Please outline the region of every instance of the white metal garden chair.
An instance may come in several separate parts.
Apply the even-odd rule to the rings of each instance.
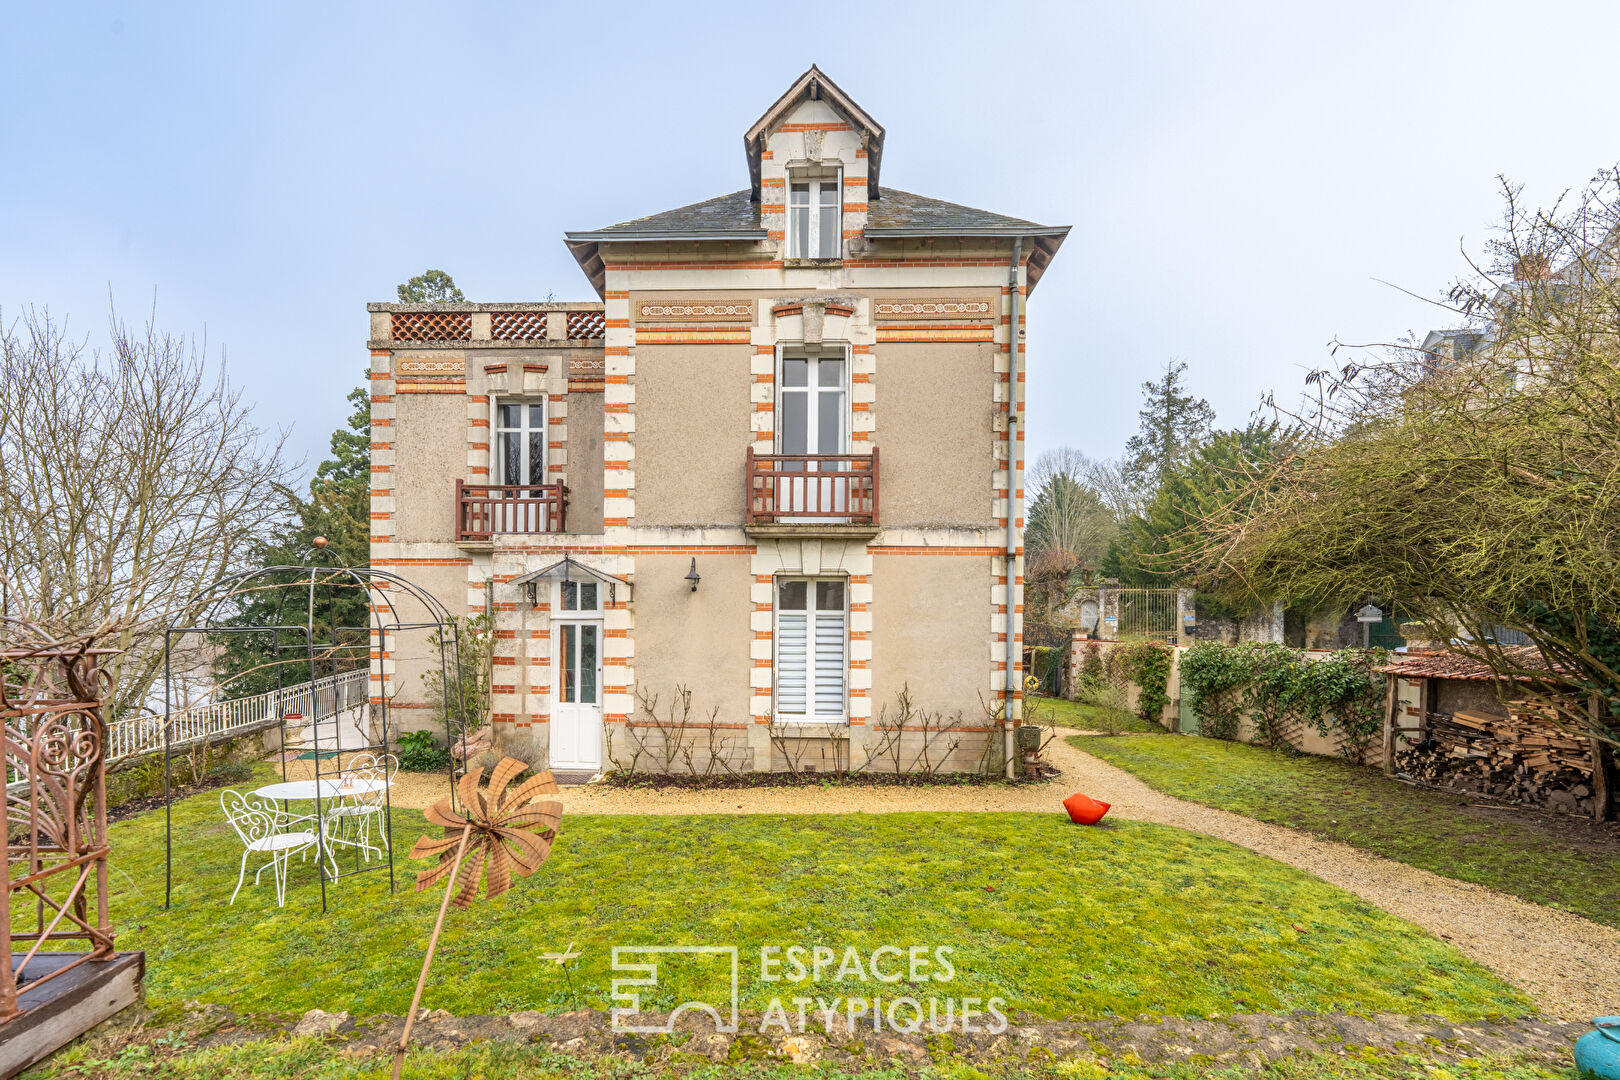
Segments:
[[[342,796],[325,812],[323,826],[326,831],[326,846],[329,852],[334,844],[342,844],[359,848],[366,863],[373,854],[382,857],[389,848],[388,830],[384,822],[387,788],[391,786],[399,768],[397,758],[388,754],[378,755],[365,751],[351,758],[340,774],[339,783],[358,782],[366,788]],[[371,830],[375,821],[381,848],[372,843]]]
[[[297,823],[300,819],[286,814],[267,801],[250,799],[236,791],[227,788],[221,794],[221,809],[244,844],[245,848],[240,867],[238,883],[229,903],[233,904],[244,882],[247,862],[250,854],[267,854],[270,860],[260,867],[255,876],[256,887],[264,870],[271,869],[276,886],[278,906],[284,906],[288,864],[292,855],[304,853],[316,844],[316,833],[311,829],[286,831],[288,825]]]

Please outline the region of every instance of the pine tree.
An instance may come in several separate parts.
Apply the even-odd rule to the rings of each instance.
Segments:
[[[1205,399],[1193,396],[1186,388],[1184,380],[1187,363],[1166,363],[1162,377],[1142,383],[1144,406],[1139,412],[1139,432],[1127,441],[1125,458],[1126,474],[1132,485],[1148,495],[1160,488],[1170,471],[1186,462],[1194,451],[1208,436],[1215,420],[1214,410]]]
[[[1165,585],[1174,581],[1179,565],[1176,552],[1201,545],[1203,534],[1223,523],[1245,517],[1260,494],[1253,486],[1257,477],[1269,475],[1271,465],[1293,452],[1296,442],[1295,434],[1273,422],[1255,422],[1242,429],[1210,434],[1183,462],[1170,468],[1141,515],[1126,523],[1110,547],[1102,571],[1128,585]]]

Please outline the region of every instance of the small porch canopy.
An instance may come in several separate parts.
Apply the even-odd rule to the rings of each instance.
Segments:
[[[627,578],[616,576],[573,559],[571,555],[565,554],[563,558],[543,568],[513,579],[507,584],[524,588],[531,607],[538,603],[538,587],[541,582],[558,581],[595,581],[603,584],[608,588],[608,605],[616,604],[618,589],[622,587],[625,591],[626,603],[630,602],[633,594],[633,586]]]

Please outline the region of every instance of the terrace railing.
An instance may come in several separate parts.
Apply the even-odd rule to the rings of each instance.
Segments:
[[[878,522],[879,457],[876,448],[869,455],[759,455],[749,447],[746,460],[746,524],[832,523],[875,526]]]
[[[300,722],[315,722],[369,704],[370,672],[365,668],[252,696],[213,702],[171,712],[170,746],[172,750],[202,741],[230,737],[279,724],[284,717],[298,717]],[[108,724],[106,742],[108,760],[116,762],[124,758],[162,751],[164,716],[146,715],[121,718]]]
[[[566,532],[567,486],[561,482],[541,485],[479,485],[456,480],[455,497],[458,542],[490,540],[494,534],[529,534]]]

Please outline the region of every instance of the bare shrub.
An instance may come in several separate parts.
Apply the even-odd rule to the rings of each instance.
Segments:
[[[820,765],[826,765],[828,749],[832,754],[831,772],[841,774],[847,770],[848,744],[848,729],[833,725],[818,726],[800,721],[786,721],[770,713],[767,717],[768,736],[773,750],[779,753],[789,773],[794,775],[813,770],[804,760],[813,745],[820,749]]]
[[[617,770],[633,775],[646,758],[649,770],[674,775],[680,766],[692,777],[708,777],[722,771],[729,775],[738,775],[733,760],[744,737],[727,733],[728,729],[718,721],[718,707],[694,721],[691,689],[677,685],[666,709],[660,711],[658,695],[637,691],[638,717],[623,724],[623,745],[610,729],[607,744],[607,756]]]

